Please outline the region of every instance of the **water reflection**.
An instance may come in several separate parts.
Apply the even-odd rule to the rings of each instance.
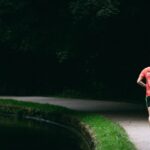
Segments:
[[[66,129],[53,125],[35,121],[31,120],[27,120],[23,119],[24,120],[19,120],[15,117],[5,116],[0,115],[0,149],[3,150],[53,150],[62,150],[60,149],[69,150],[81,150],[80,144],[79,140],[80,140],[78,136],[76,136],[72,133]]]

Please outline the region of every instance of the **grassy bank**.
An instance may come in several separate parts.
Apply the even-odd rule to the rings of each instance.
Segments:
[[[0,100],[0,112],[5,113],[13,113],[20,117],[24,115],[28,115],[38,117],[55,121],[58,121],[68,125],[72,126],[78,130],[85,136],[89,143],[92,150],[135,150],[135,149],[134,145],[130,142],[123,128],[122,128],[118,125],[103,117],[98,114],[93,113],[89,113],[73,111],[72,110],[57,106],[45,104],[40,104],[28,102],[23,102],[12,100]]]

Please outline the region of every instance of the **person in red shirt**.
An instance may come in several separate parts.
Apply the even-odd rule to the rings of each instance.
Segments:
[[[146,98],[146,103],[148,110],[149,117],[148,118],[149,124],[150,122],[150,67],[147,67],[145,68],[141,71],[137,80],[137,84],[138,84],[146,89],[146,97],[145,100]]]

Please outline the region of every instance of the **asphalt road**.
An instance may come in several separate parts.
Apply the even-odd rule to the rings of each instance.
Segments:
[[[27,101],[39,103],[45,103],[57,105],[66,107],[74,110],[92,112],[97,112],[102,115],[120,124],[126,131],[129,136],[130,140],[134,143],[137,148],[137,150],[150,150],[150,125],[148,124],[147,117],[147,110],[138,104],[114,102],[113,101],[95,100],[91,100],[71,99],[60,98],[48,97],[25,97],[5,96],[1,96],[0,99],[15,99],[21,101]]]

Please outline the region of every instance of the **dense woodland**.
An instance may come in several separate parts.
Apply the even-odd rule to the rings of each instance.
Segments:
[[[146,92],[136,84],[137,77],[143,67],[150,65],[149,52],[150,54],[150,15],[148,1],[144,0],[41,0],[0,0],[0,95],[60,95],[87,98],[106,99],[130,99],[136,101],[143,101]]]

